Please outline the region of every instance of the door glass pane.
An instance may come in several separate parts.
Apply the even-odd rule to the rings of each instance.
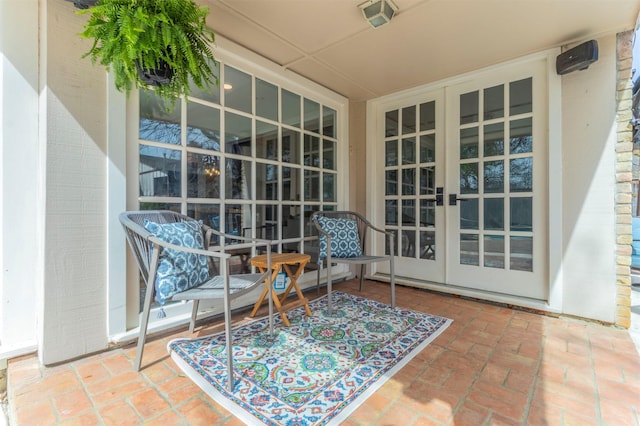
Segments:
[[[393,242],[393,246],[394,254],[398,256],[398,230],[392,229],[385,229],[385,231],[394,235]],[[390,254],[390,243],[389,238],[385,238],[385,254],[388,255]]]
[[[320,141],[319,137],[308,135],[304,135],[304,166],[320,167]]]
[[[301,99],[299,95],[295,94],[283,89],[282,92],[282,104],[281,108],[282,112],[282,123],[299,128],[300,126],[300,120],[301,114],[300,101]]]
[[[504,230],[504,198],[484,198],[484,230]]]
[[[488,120],[500,118],[504,116],[504,85],[499,85],[490,88],[484,89],[484,119]]]
[[[385,117],[385,137],[398,136],[398,110],[394,110],[386,112]]]
[[[256,115],[275,121],[278,121],[278,88],[274,85],[260,79],[256,78]]]
[[[504,252],[505,246],[505,240],[503,235],[484,235],[484,266],[495,268],[504,269],[505,265],[505,256]]]
[[[478,127],[472,127],[474,128],[462,129],[460,131],[460,159],[478,158]]]
[[[512,270],[529,271],[533,270],[532,254],[533,250],[533,237],[526,237],[512,236],[510,239],[510,267]]]
[[[435,129],[435,101],[429,101],[431,102],[424,103],[420,105],[420,125],[419,127],[420,131],[432,130]]]
[[[304,170],[304,196],[306,201],[320,201],[320,189],[319,172],[311,170]]]
[[[528,78],[510,83],[510,115],[515,115],[525,113],[530,113],[532,110],[532,78]]]
[[[336,120],[336,112],[334,109],[324,106],[323,107],[323,135],[330,137],[336,137],[336,130],[335,126]]]
[[[407,138],[402,140],[402,164],[415,164],[416,160],[416,146],[415,137]]]
[[[479,230],[479,220],[478,199],[468,199],[464,201],[459,201],[460,209],[460,228],[462,229]]]
[[[424,135],[420,136],[420,162],[423,163],[430,162],[434,162],[435,160],[436,149],[435,144],[435,135],[433,134],[431,135]]]
[[[435,260],[436,258],[435,231],[420,231],[420,258],[423,259]]]
[[[333,173],[328,173],[324,172],[323,175],[323,201],[328,202],[336,202],[336,175]]]
[[[180,101],[176,104],[176,108],[169,113],[164,106],[164,101],[150,91],[139,91],[140,95],[140,106],[139,135],[139,139],[160,142],[177,145],[181,144],[181,131],[180,127],[181,105]]]
[[[284,167],[282,168],[283,182],[283,201],[300,201],[300,174],[301,172],[299,168]]]
[[[435,165],[430,167],[424,167],[420,168],[420,194],[423,195],[435,194]]]
[[[320,133],[320,105],[316,102],[306,98],[304,98],[304,129],[316,133]]]
[[[484,156],[487,157],[491,156],[504,155],[504,123],[496,123],[494,124],[484,126]]]
[[[226,158],[225,196],[226,198],[237,199],[252,199],[252,190],[251,161]]]
[[[511,231],[532,232],[532,197],[512,197],[510,200],[510,227]]]
[[[460,164],[460,194],[478,194],[478,163],[470,163]]]
[[[140,196],[167,196],[176,197],[181,195],[181,151],[169,149],[153,147],[139,144],[139,174]]]
[[[398,177],[397,170],[387,170],[385,173],[385,195],[397,195],[398,193],[397,187],[398,183]]]
[[[471,265],[479,266],[479,242],[478,235],[474,234],[460,234],[460,264]]]
[[[332,141],[328,140],[323,140],[323,166],[325,169],[336,170],[336,143]]]
[[[214,155],[193,153],[189,152],[187,155],[187,196],[193,198],[219,198],[220,194],[220,158]]]
[[[220,110],[193,102],[187,102],[187,145],[200,148],[218,151],[220,150]]]
[[[398,210],[397,200],[385,200],[385,225],[398,225],[398,219],[397,208]]]
[[[420,200],[420,227],[431,227],[435,226],[435,207],[436,209],[435,201],[431,200]]]
[[[252,86],[251,82],[252,78],[250,75],[236,69],[225,64],[224,84],[230,85],[230,89],[225,89],[224,93],[225,97],[224,100],[225,106],[248,113],[252,113]]]
[[[514,120],[510,122],[510,153],[513,154],[532,152],[532,146],[533,142],[532,133],[532,118],[525,118],[527,119]]]
[[[279,222],[278,205],[266,204],[264,205],[256,205],[256,228],[255,237],[265,239],[278,239],[280,231],[278,224]],[[250,229],[244,228],[243,236],[250,236]]]
[[[214,103],[220,104],[220,85],[216,84],[209,85],[205,89],[201,89],[192,81],[190,81],[190,89],[191,97],[193,97],[204,100]],[[220,66],[219,62],[215,61],[214,63],[208,63],[216,75],[220,75]]]
[[[278,200],[278,166],[273,164],[268,164],[256,162],[256,200]]]
[[[278,160],[278,152],[277,126],[259,121],[256,121],[256,157],[271,160]]]
[[[283,212],[282,217],[283,218],[282,229],[282,238],[285,239],[294,238],[298,238],[302,236],[301,226],[302,224],[299,206],[282,205]],[[298,251],[296,246],[294,244],[289,251]]]
[[[240,155],[251,156],[251,143],[252,133],[251,128],[252,126],[250,118],[229,112],[225,112],[225,152]]]
[[[484,162],[484,193],[500,193],[504,192],[504,163],[503,159],[498,161],[488,161]]]
[[[531,192],[533,189],[532,185],[533,175],[533,166],[532,168],[533,161],[533,157],[526,157],[510,160],[510,192]]]
[[[401,256],[406,257],[415,257],[415,236],[416,232],[413,230],[403,230],[401,236],[402,234],[401,249]]]
[[[187,206],[187,214],[188,216],[197,220],[202,220],[204,224],[209,226],[218,231],[220,231],[220,216],[219,214],[220,208],[218,204],[196,204],[189,203]],[[178,211],[180,210],[178,207]]]
[[[398,163],[398,140],[392,140],[385,143],[385,155],[386,153],[385,162],[385,166],[396,166]]]
[[[402,208],[401,212],[402,224],[404,226],[415,226],[416,222],[416,217],[415,200],[402,200]]]
[[[282,130],[282,161],[287,163],[300,164],[301,162],[300,135],[301,134],[297,131],[284,128]]]
[[[409,169],[402,169],[402,195],[416,195],[416,185],[415,178],[416,170],[413,168]]]
[[[478,90],[473,92],[467,93],[460,96],[460,125],[477,122],[479,118],[479,94]]]
[[[416,129],[416,106],[411,106],[402,109],[402,133],[405,134],[411,133],[415,133]]]

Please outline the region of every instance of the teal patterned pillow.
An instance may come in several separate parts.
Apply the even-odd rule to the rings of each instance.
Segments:
[[[155,284],[156,300],[161,306],[174,295],[203,283],[209,279],[208,257],[171,249],[164,249],[160,255]],[[204,241],[200,223],[195,221],[180,222],[164,224],[159,224],[145,219],[144,227],[160,239],[166,242],[188,248],[204,249]]]
[[[331,251],[332,257],[339,258],[348,258],[360,256],[362,255],[360,244],[360,240],[356,221],[351,219],[331,218],[320,216],[317,219],[322,229],[330,235],[331,239]],[[319,238],[319,259],[321,260],[327,257],[327,237],[322,233]]]

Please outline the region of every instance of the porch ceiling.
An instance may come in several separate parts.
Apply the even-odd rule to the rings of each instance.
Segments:
[[[208,22],[216,33],[261,55],[280,65],[347,97],[352,101],[363,101],[501,62],[527,54],[634,28],[640,8],[640,0],[393,0],[400,10],[389,24],[373,30],[365,21],[358,6],[365,0],[198,0],[203,4],[209,4],[211,11]]]

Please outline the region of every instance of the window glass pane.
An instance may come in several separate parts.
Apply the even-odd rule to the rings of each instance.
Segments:
[[[283,89],[282,92],[282,123],[299,128],[300,124],[301,111],[300,102],[301,97],[298,95]]]
[[[282,168],[283,180],[283,201],[300,201],[300,174],[301,172],[299,168],[284,167]]]
[[[198,87],[190,80],[190,96],[210,102],[220,104],[220,85],[213,84],[203,90]],[[220,72],[220,63],[216,61],[210,65],[213,69],[213,73],[219,76]]]
[[[505,240],[503,235],[484,235],[484,266],[495,268],[504,269],[505,265],[505,257],[504,253],[505,245]]]
[[[474,91],[460,96],[460,125],[477,122],[479,117],[479,91]]]
[[[487,157],[491,156],[504,155],[504,123],[495,123],[497,124],[485,125],[484,128],[484,156]]]
[[[187,145],[211,150],[220,151],[220,110],[193,102],[187,102]]]
[[[532,186],[533,174],[532,176],[533,168],[532,170],[533,157],[527,157],[510,160],[510,192],[530,192],[533,190]]]
[[[484,230],[504,230],[504,198],[484,198]]]
[[[510,153],[512,154],[532,152],[532,146],[533,142],[532,133],[532,118],[526,118],[528,119],[514,120],[510,122]]]
[[[511,231],[515,231],[532,232],[532,197],[512,197],[510,200],[510,227]]]
[[[238,115],[230,112],[225,112],[225,152],[240,155],[251,156],[251,137],[252,133],[251,128],[252,126],[250,118]]]
[[[484,119],[489,120],[504,117],[504,85],[498,85],[484,90]]]
[[[420,200],[420,226],[425,227],[430,227],[435,226],[435,210],[436,206],[435,201],[431,200]]]
[[[316,171],[312,170],[304,170],[304,195],[305,201],[320,201],[320,173]]]
[[[166,210],[173,211],[179,213],[181,212],[181,203],[157,202],[139,202],[139,210]]]
[[[419,127],[420,131],[432,130],[435,129],[435,101],[429,101],[431,102],[424,103],[420,105],[420,125]]]
[[[478,194],[478,163],[467,163],[465,164],[460,164],[460,194]]]
[[[504,163],[503,159],[498,161],[488,161],[484,162],[484,193],[500,193],[504,192]]]
[[[472,265],[479,266],[479,242],[478,235],[474,234],[460,234],[460,264]]]
[[[533,252],[533,237],[522,237],[512,236],[510,239],[510,267],[512,270],[529,271],[533,271],[533,264],[532,260]]]
[[[139,138],[143,140],[162,142],[177,145],[181,143],[180,119],[181,111],[181,103],[177,102],[176,107],[173,111],[167,112],[163,101],[152,92],[140,90],[140,109],[139,132]]]
[[[204,224],[209,226],[213,228],[218,231],[220,231],[220,208],[219,204],[200,204],[188,203],[187,206],[187,214],[188,216],[197,220],[202,220]]]
[[[416,129],[416,106],[409,106],[411,107],[406,107],[402,109],[402,133],[405,134],[411,133],[415,133]]]
[[[319,137],[308,135],[304,135],[304,166],[320,167],[320,141]]]
[[[283,211],[282,216],[282,239],[299,238],[302,236],[301,226],[303,223],[301,216],[300,207],[296,205],[291,206],[287,205],[283,205],[282,208]],[[295,246],[290,246],[290,251],[298,251],[298,247],[294,245]]]
[[[277,126],[259,121],[256,121],[256,156],[259,158],[274,160],[278,160],[278,133],[277,135],[278,128]]]
[[[398,230],[392,229],[385,229],[386,232],[393,234],[394,238],[393,239],[393,249],[394,255],[398,255]],[[388,255],[391,253],[391,245],[389,239],[390,238],[385,238],[385,254]]]
[[[402,169],[402,195],[416,195],[416,170],[413,168],[409,169]]]
[[[397,195],[398,191],[397,189],[398,183],[398,175],[397,170],[387,170],[385,173],[385,195]]]
[[[398,207],[397,200],[385,200],[385,225],[398,225],[398,215],[397,211]]]
[[[460,228],[464,229],[479,230],[479,218],[478,199],[467,199],[467,200],[459,202],[460,208]]]
[[[282,131],[282,161],[288,163],[299,164],[301,163],[300,136],[299,132],[283,128]]]
[[[256,78],[256,115],[275,121],[278,121],[278,88],[274,85],[260,79]]]
[[[323,140],[323,168],[331,170],[336,170],[336,154],[337,156],[336,147],[336,143],[332,141],[328,140]]]
[[[181,151],[164,148],[155,147],[139,144],[139,183],[141,196],[160,196],[179,197],[181,194]]]
[[[256,206],[256,228],[255,237],[258,238],[274,240],[279,238],[279,234],[280,232],[278,224],[282,222],[279,220],[278,205],[276,204],[261,204]],[[244,236],[248,236],[246,230]]]
[[[224,101],[225,106],[248,113],[252,113],[252,79],[251,75],[245,73],[227,65],[226,64],[225,69],[224,83],[222,87],[227,87],[224,92],[225,96]]]
[[[400,255],[404,257],[415,257],[415,240],[416,230],[402,230],[401,245],[401,251]]]
[[[220,156],[187,152],[187,196],[191,198],[220,198]]]
[[[420,258],[422,259],[435,260],[436,258],[435,231],[420,231]]]
[[[242,236],[245,228],[251,229],[252,223],[252,210],[251,205],[245,204],[227,204],[225,208],[225,223],[224,228],[226,233],[236,236]]]
[[[392,140],[385,143],[385,166],[394,166],[398,165],[398,140]]]
[[[256,162],[256,200],[278,200],[278,184],[279,180],[278,173],[278,166],[273,164],[268,164]]]
[[[474,128],[462,129],[460,131],[460,159],[477,158],[478,156],[478,127],[472,127]]]
[[[416,204],[415,200],[402,200],[401,219],[401,224],[404,226],[416,226]]]
[[[415,137],[407,138],[402,140],[402,164],[415,164],[416,160],[416,146]]]
[[[386,112],[385,117],[385,137],[398,136],[398,110],[394,110]]]
[[[336,129],[336,112],[334,109],[324,106],[323,107],[323,135],[326,136],[335,138],[337,134]]]
[[[323,173],[323,201],[328,202],[336,202],[336,175],[333,173]]]
[[[434,162],[436,153],[435,139],[435,135],[434,134],[430,135],[424,135],[420,136],[420,162],[423,163],[430,162]]]
[[[435,165],[430,167],[424,167],[420,168],[420,195],[426,195],[435,194]]]
[[[226,158],[225,181],[225,197],[232,199],[243,199],[248,200],[252,199],[252,193],[251,188],[252,184],[251,167],[251,161]]]
[[[316,133],[320,133],[320,105],[316,102],[306,98],[304,98],[304,129]]]
[[[532,112],[532,79],[530,76],[529,78],[513,82],[510,83],[510,115],[513,115]]]

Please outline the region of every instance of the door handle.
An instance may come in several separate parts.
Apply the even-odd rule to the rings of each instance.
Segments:
[[[457,194],[449,194],[449,204],[450,206],[454,206],[457,205],[457,201],[463,202],[468,200],[469,199],[459,198],[458,199]]]

